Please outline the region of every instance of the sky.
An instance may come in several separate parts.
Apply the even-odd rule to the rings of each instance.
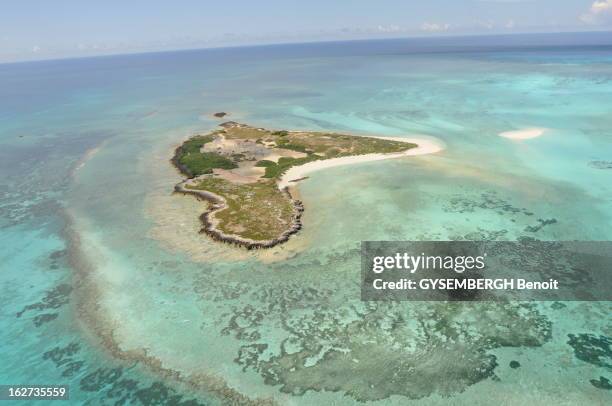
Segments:
[[[612,0],[311,0],[165,0],[108,0],[95,2],[79,0],[16,0],[3,2],[0,8],[0,62],[88,56],[110,54],[258,44],[377,38],[499,34],[537,32],[567,32],[612,30]]]

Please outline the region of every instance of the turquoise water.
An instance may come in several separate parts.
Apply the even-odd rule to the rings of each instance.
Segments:
[[[491,47],[488,40],[471,39],[455,44],[429,40],[361,42],[243,48],[0,65],[0,191],[0,231],[2,334],[4,362],[0,363],[1,383],[69,384],[74,404],[329,404],[346,405],[364,402],[391,404],[608,404],[612,397],[604,382],[612,379],[610,303],[366,303],[359,300],[359,244],[361,240],[472,239],[612,240],[612,46]],[[273,128],[328,130],[390,136],[430,135],[443,141],[447,148],[440,154],[334,168],[314,173],[298,187],[306,206],[303,231],[287,244],[266,252],[252,253],[212,242],[197,233],[200,202],[170,193],[179,176],[167,162],[175,145],[194,132],[212,130],[218,123],[210,113],[227,110],[236,121]],[[497,136],[500,132],[532,127],[548,129],[537,139],[514,141]]]

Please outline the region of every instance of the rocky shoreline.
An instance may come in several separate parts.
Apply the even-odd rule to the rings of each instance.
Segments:
[[[271,248],[277,245],[288,241],[290,237],[300,231],[302,227],[301,217],[304,211],[303,201],[292,198],[288,186],[282,190],[291,201],[293,208],[292,222],[290,227],[279,236],[273,239],[258,241],[245,238],[231,234],[227,234],[217,228],[218,223],[214,217],[215,213],[225,209],[227,205],[224,199],[220,196],[208,191],[192,189],[186,186],[196,178],[192,172],[184,165],[180,163],[179,157],[183,151],[183,146],[181,143],[175,150],[171,162],[174,166],[182,175],[187,177],[187,179],[175,185],[173,192],[188,195],[192,195],[201,200],[207,201],[210,205],[200,217],[203,227],[199,232],[205,234],[215,241],[217,241],[246,248],[247,250]]]
[[[179,158],[184,150],[183,143],[176,148],[175,149],[173,157],[171,158],[171,162],[176,169],[182,174],[180,175],[187,176],[189,180],[194,178],[194,174],[189,170],[189,168],[181,163],[180,162]]]
[[[293,206],[292,225],[278,237],[274,239],[259,241],[248,239],[235,235],[225,233],[217,228],[217,222],[214,217],[215,213],[224,209],[228,206],[222,197],[208,191],[192,189],[187,187],[194,178],[190,178],[175,185],[174,192],[187,195],[192,195],[201,200],[207,201],[210,205],[200,217],[203,227],[200,232],[206,234],[215,241],[222,242],[246,248],[247,250],[271,248],[287,241],[302,228],[301,218],[304,211],[304,207],[302,201],[293,199],[287,187],[283,191],[291,201]]]

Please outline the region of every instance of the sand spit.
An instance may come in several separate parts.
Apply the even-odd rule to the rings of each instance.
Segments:
[[[526,128],[518,130],[508,131],[502,132],[498,134],[501,138],[502,137],[514,140],[524,140],[529,139],[536,138],[544,134],[549,129],[537,127],[533,127],[531,128]]]
[[[310,162],[300,166],[291,167],[281,178],[278,184],[280,190],[284,190],[286,187],[294,185],[297,181],[307,178],[307,174],[323,169],[339,166],[367,162],[377,161],[381,160],[436,153],[444,149],[442,142],[433,138],[415,138],[393,137],[375,137],[382,139],[417,144],[417,148],[412,148],[404,152],[384,154],[380,153],[335,158],[318,161]]]

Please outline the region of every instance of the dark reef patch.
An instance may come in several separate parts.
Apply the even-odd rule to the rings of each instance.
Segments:
[[[74,361],[74,356],[81,350],[79,343],[73,342],[61,347],[57,346],[47,351],[43,354],[43,360],[50,360],[58,367],[64,366],[64,365]]]
[[[612,390],[612,383],[606,378],[600,375],[599,380],[593,379],[590,380],[590,383],[595,387],[599,389],[610,390]]]
[[[537,220],[539,224],[537,225],[531,226],[527,226],[524,231],[533,233],[537,232],[547,225],[551,225],[557,223],[557,221],[555,218],[549,219],[544,219],[538,218]]]
[[[93,391],[97,392],[99,391],[108,385],[111,384],[121,377],[123,372],[122,368],[98,368],[80,380],[80,389],[84,391]]]
[[[52,261],[58,260],[65,257],[67,254],[67,250],[65,249],[61,249],[63,250],[56,250],[50,253],[49,255],[49,259],[54,260]]]
[[[479,196],[479,200],[474,200],[461,195],[457,195],[449,200],[444,209],[446,212],[461,213],[473,213],[478,209],[491,210],[496,212],[501,215],[503,214],[532,216],[534,213],[527,209],[514,206],[510,201],[498,196],[497,191],[489,191],[483,193]]]
[[[80,389],[89,392],[104,392],[107,398],[114,400],[114,405],[125,405],[129,404],[152,405],[203,406],[204,404],[195,399],[185,399],[185,396],[162,382],[157,381],[147,386],[143,385],[136,380],[129,378],[123,378],[124,372],[123,368],[118,367],[116,368],[99,368],[86,376],[80,381]]]
[[[612,161],[598,160],[594,161],[590,161],[588,164],[589,167],[596,169],[601,169],[603,170],[608,169],[612,169]]]
[[[192,406],[205,405],[195,399],[185,399],[184,395],[180,394],[174,389],[162,382],[156,381],[148,386],[144,386],[136,380],[129,378],[123,378],[125,369],[118,367],[116,368],[99,368],[81,379],[79,386],[81,390],[89,392],[100,392],[104,391],[107,398],[114,400],[115,405],[137,404],[144,405],[165,405]]]
[[[59,315],[58,313],[43,313],[45,314],[41,314],[34,317],[33,320],[35,327],[39,327],[44,324],[51,321],[55,320]]]
[[[504,229],[498,230],[486,230],[479,227],[477,230],[460,236],[452,236],[450,240],[457,241],[494,241],[502,239],[508,234],[508,230]]]
[[[561,302],[557,301],[555,302],[553,302],[550,307],[554,310],[559,310],[567,307],[567,305]]]
[[[539,276],[540,280],[557,279],[564,287],[580,289],[584,285],[594,284],[593,279],[589,272],[579,272],[580,263],[576,262],[571,250],[566,249],[562,243],[549,242],[544,245],[538,240],[532,237],[518,237],[519,244],[511,245],[493,245],[488,248],[488,254],[503,258],[503,265],[511,269],[531,269],[531,277]],[[558,303],[557,307],[563,305]]]
[[[605,368],[612,369],[612,340],[608,337],[602,335],[584,334],[580,334],[576,335],[572,334],[568,334],[569,339],[567,343],[573,347],[576,358],[588,363]]]
[[[136,390],[131,398],[133,401],[137,401],[144,405],[166,405],[191,406],[205,405],[194,399],[183,400],[183,396],[179,394],[173,389],[161,382],[155,382],[148,387]]]
[[[53,270],[61,268],[60,267],[60,262],[64,260],[66,256],[67,252],[67,250],[63,249],[62,250],[58,250],[54,251],[48,256],[49,264],[49,269],[53,269]]]
[[[52,309],[57,309],[69,302],[72,288],[69,284],[60,284],[46,292],[44,297],[39,302],[25,306],[22,310],[17,313],[16,317],[21,317],[26,312],[33,310],[42,311]],[[50,321],[49,315],[46,320],[41,322]]]
[[[519,368],[521,365],[518,361],[514,360],[512,360],[509,364],[510,368],[515,369]]]
[[[221,334],[227,335],[233,332],[234,338],[252,341],[260,339],[261,337],[257,329],[260,323],[263,319],[265,315],[265,312],[258,310],[250,305],[248,305],[239,310],[235,310],[226,327],[222,329]]]
[[[67,363],[62,373],[63,378],[64,377],[71,377],[81,370],[85,363],[84,361],[72,361],[68,363]]]
[[[92,370],[84,376],[78,381],[78,386],[81,391],[101,393],[103,400],[101,404],[105,404],[124,405],[132,404],[149,405],[170,405],[191,406],[204,405],[195,399],[186,399],[174,389],[161,382],[145,383],[125,376],[128,369],[119,366],[111,368],[99,367]],[[62,371],[61,376],[67,378],[73,378],[87,367],[85,361],[77,358],[81,349],[81,345],[75,341],[66,345],[54,347],[43,354],[43,359],[52,361]]]

